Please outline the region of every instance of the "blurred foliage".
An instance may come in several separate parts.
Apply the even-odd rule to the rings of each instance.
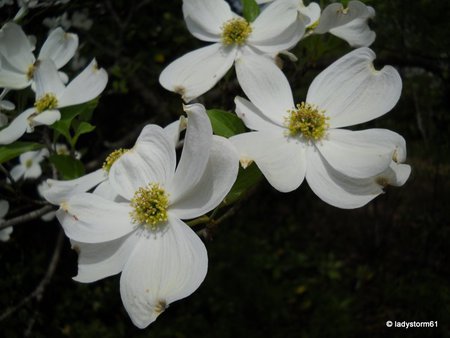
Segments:
[[[207,279],[195,294],[174,304],[147,330],[139,330],[132,325],[121,303],[118,276],[87,285],[70,280],[76,273],[76,256],[66,239],[57,269],[41,300],[33,300],[13,315],[0,322],[0,336],[15,338],[27,334],[31,337],[283,337],[316,338],[389,337],[450,337],[450,225],[449,80],[450,22],[445,18],[450,11],[450,2],[425,0],[409,1],[367,0],[376,10],[377,15],[372,25],[378,36],[372,48],[377,52],[377,68],[390,63],[400,71],[404,85],[402,98],[394,110],[381,118],[358,127],[380,127],[394,130],[404,135],[408,145],[408,162],[414,170],[405,187],[392,189],[365,207],[355,210],[338,210],[320,201],[305,184],[294,193],[280,194],[264,183],[245,200],[236,215],[215,229],[207,245],[210,261]],[[165,91],[158,83],[159,73],[170,61],[204,44],[189,34],[182,19],[181,1],[126,0],[102,1],[84,0],[33,12],[23,22],[26,31],[42,37],[47,30],[41,23],[45,17],[61,15],[65,11],[86,10],[95,22],[89,31],[69,29],[79,34],[81,44],[80,55],[90,60],[94,56],[111,77],[106,92],[100,99],[92,121],[96,131],[79,139],[88,171],[97,168],[112,149],[132,144],[143,126],[148,123],[168,124],[182,114],[182,103],[178,95]],[[0,307],[3,311],[16,304],[33,291],[45,274],[52,252],[59,226],[56,222],[45,223],[36,221],[15,227],[11,242],[0,243],[1,292]],[[293,63],[282,56],[283,67],[298,98],[304,98],[309,84],[319,71],[351,49],[346,43],[330,35],[308,37],[294,49],[300,61]],[[217,107],[232,112],[234,95],[241,94],[232,70],[226,77],[200,100],[208,108]],[[399,321],[438,321],[438,328],[387,329],[386,320]],[[10,218],[25,211],[21,199],[12,199],[15,209]],[[31,197],[36,196],[34,185],[26,181],[23,185]],[[6,18],[15,15],[4,7],[0,16]]]

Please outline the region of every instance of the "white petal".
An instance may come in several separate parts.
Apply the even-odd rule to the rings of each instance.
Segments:
[[[187,125],[187,119],[185,116],[181,116],[178,120],[171,123],[165,127],[164,126],[164,131],[167,135],[169,139],[173,141],[173,145],[175,149],[179,141],[180,133],[186,129]]]
[[[360,131],[354,131],[338,129],[330,129],[326,139],[316,143],[316,146],[325,159],[334,169],[347,176],[358,178],[367,178],[378,174],[385,170],[389,165],[392,159],[395,149],[393,145],[385,146],[383,137],[383,133],[380,133],[380,129],[371,129]]]
[[[239,118],[243,121],[247,128],[254,130],[265,130],[270,131],[281,127],[275,124],[264,115],[254,104],[247,100],[241,97],[236,97],[234,101],[236,105],[236,113]]]
[[[170,217],[169,223],[163,235],[143,235],[125,266],[120,279],[120,290],[123,303],[134,324],[140,328],[145,328],[154,321],[170,303],[188,296],[198,288],[206,276],[208,260],[205,246],[195,233],[185,224],[174,217]]]
[[[387,169],[382,173],[374,177],[374,182],[381,185],[381,188],[384,188],[389,185],[398,187],[404,185],[409,177],[411,173],[411,166],[404,164],[399,164],[393,161],[392,161],[388,169]]]
[[[59,71],[58,70],[58,75],[59,73],[60,78],[64,85],[65,85],[69,82],[69,78],[67,74],[63,72]]]
[[[38,59],[42,60],[46,58],[53,60],[57,68],[58,69],[62,68],[74,55],[78,47],[78,35],[70,33],[66,33],[62,28],[58,27],[51,32],[41,48]]]
[[[308,103],[316,105],[330,117],[330,127],[335,128],[353,125],[369,121],[383,115],[394,107],[400,97],[402,86],[402,81],[397,71],[392,66],[385,66],[379,71],[375,70],[372,62],[375,58],[374,52],[368,48],[362,47],[349,53],[335,62],[317,76],[312,83],[308,91],[307,98]]]
[[[316,2],[312,2],[307,6],[301,5],[299,9],[299,12],[303,15],[305,24],[308,27],[312,25],[320,19],[321,11],[319,4],[315,3]]]
[[[35,163],[28,168],[27,168],[24,174],[24,179],[32,179],[37,178],[42,175],[42,170],[39,164],[37,163]]]
[[[40,99],[46,94],[50,93],[57,97],[61,93],[62,93],[65,87],[59,75],[56,67],[53,61],[49,59],[39,61],[34,73],[34,78],[36,89],[36,100]],[[58,106],[60,106],[60,102],[58,102]]]
[[[191,34],[201,40],[206,41],[216,42],[220,40],[222,32],[222,25],[233,17],[230,7],[226,1],[222,0],[185,0],[183,3],[183,12],[185,21]]]
[[[183,100],[188,102],[203,94],[213,87],[225,74],[231,67],[234,61],[237,51],[235,47],[224,47],[220,42],[212,45],[195,50],[175,60],[164,69],[160,75],[159,80],[160,84],[166,89],[182,95]]]
[[[22,153],[19,157],[19,159],[20,163],[25,165],[27,162],[31,161],[31,163],[36,162],[37,158],[38,160],[39,151],[29,151]]]
[[[31,116],[30,116],[29,120],[29,124],[33,127],[41,125],[51,125],[57,121],[61,119],[61,114],[59,110],[46,110],[42,112]]]
[[[10,125],[0,131],[0,144],[9,144],[19,139],[26,131],[28,127],[28,117],[35,113],[34,108],[30,108],[25,111],[15,118],[10,124]]]
[[[253,104],[260,109],[263,114],[274,123],[282,127],[288,110],[294,108],[294,104],[290,87],[288,80],[282,72],[271,59],[263,56],[245,54],[240,57],[236,62],[236,73],[240,86]]]
[[[202,177],[195,187],[190,193],[170,206],[170,212],[182,219],[191,219],[202,215],[210,211],[220,204],[230,190],[236,180],[238,171],[239,161],[237,152],[228,139],[218,136],[214,136],[210,153],[207,165]]]
[[[72,180],[62,181],[55,180],[51,179],[46,180],[46,184],[42,187],[42,196],[49,202],[56,205],[60,205],[62,203],[67,201],[71,196],[82,192],[86,192],[106,179],[107,173],[102,169],[98,169],[98,170],[78,178]]]
[[[31,81],[28,78],[25,71],[18,70],[14,67],[0,54],[0,88],[21,89],[25,88],[30,85]]]
[[[55,211],[51,211],[41,216],[40,219],[45,222],[49,222],[53,220],[54,218],[55,220],[56,215],[56,211],[54,210]]]
[[[229,139],[237,148],[241,159],[249,161],[254,161],[268,181],[274,188],[281,192],[289,192],[298,188],[303,181],[306,169],[305,154],[305,150],[304,146],[294,139],[287,138],[281,133],[272,133],[265,131],[260,132],[252,132],[236,135]]]
[[[133,233],[115,240],[101,243],[96,243],[92,244],[79,242],[71,240],[71,243],[74,250],[78,252],[78,275],[72,278],[77,282],[87,283],[94,282],[101,279],[120,273],[140,238],[136,236],[136,232]]]
[[[349,23],[358,18],[366,18],[370,15],[370,11],[366,5],[359,1],[350,1],[347,8],[345,10],[342,4],[338,3],[334,3],[327,6],[323,11],[320,17],[320,20],[318,25],[314,31],[319,34],[325,33],[334,28],[343,26]]]
[[[376,36],[375,32],[371,30],[367,23],[368,18],[357,18],[347,24],[330,30],[329,32],[334,35],[346,41],[353,47],[370,46],[374,41]]]
[[[118,202],[126,202],[126,200],[120,199],[120,194],[119,196],[115,190],[114,190],[109,182],[109,180],[104,180],[106,181],[101,182],[94,190],[92,193],[101,197],[108,200]]]
[[[2,110],[11,111],[15,109],[15,104],[13,102],[6,100],[0,100],[0,110]],[[1,127],[1,123],[0,125]]]
[[[0,31],[0,52],[16,70],[26,73],[30,65],[34,63],[35,59],[32,53],[33,48],[21,27],[15,23],[9,22],[4,25]]]
[[[81,193],[71,197],[67,202],[63,202],[60,209],[57,212],[57,217],[63,227],[65,232],[68,237],[74,240],[87,243],[95,243],[113,240],[126,235],[134,230],[136,226],[132,222],[130,215],[132,208],[127,204],[117,203],[104,199],[97,195],[86,193]]]
[[[25,166],[20,164],[13,167],[10,172],[10,175],[14,181],[17,181],[23,177],[25,173],[26,169],[26,167]]]
[[[135,146],[114,162],[109,172],[109,181],[113,189],[124,198],[131,200],[135,193],[140,187],[144,187],[151,183],[158,183],[164,186],[171,181],[175,167],[175,150],[171,141],[161,127],[154,125],[148,125],[143,130],[137,141]]]
[[[7,241],[10,239],[10,235],[11,235],[13,231],[13,227],[7,227],[7,228],[0,230],[0,241],[6,242]]]
[[[103,68],[99,68],[95,59],[76,77],[72,80],[58,98],[59,107],[63,107],[83,103],[92,100],[102,93],[106,86],[108,80],[108,76],[106,72]]]
[[[191,190],[197,185],[200,180],[207,165],[210,152],[212,137],[212,129],[211,124],[204,107],[200,104],[191,104],[193,105],[183,106],[188,116],[188,124],[182,154],[172,181],[168,187],[168,191],[170,196],[170,203],[173,204],[189,195]]]
[[[305,26],[302,20],[297,20],[298,14],[298,0],[286,0],[282,1],[275,1],[266,7],[255,20],[252,25],[253,30],[248,40],[248,44],[257,48],[265,53],[274,53],[294,47],[304,34]]]
[[[352,209],[360,207],[366,204],[383,192],[382,188],[374,182],[374,178],[360,179],[350,178],[339,173],[330,166],[326,162],[317,151],[310,148],[307,154],[308,168],[306,174],[306,179],[310,187],[317,196],[325,202],[336,207],[346,209]]]

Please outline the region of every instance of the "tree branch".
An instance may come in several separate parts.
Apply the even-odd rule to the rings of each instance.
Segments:
[[[29,302],[35,298],[39,303],[41,301],[46,287],[50,282],[55,272],[56,268],[58,264],[64,238],[62,229],[60,230],[57,238],[55,247],[45,275],[35,289],[26,297],[14,306],[9,308],[4,312],[0,316],[0,321],[4,320],[21,308]]]
[[[2,230],[8,227],[27,222],[38,218],[54,209],[54,206],[50,205],[46,205],[46,206],[23,215],[18,216],[0,223],[0,230]]]

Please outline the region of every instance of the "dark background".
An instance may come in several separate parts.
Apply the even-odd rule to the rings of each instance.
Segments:
[[[446,1],[416,0],[374,0],[364,2],[375,7],[377,15],[371,26],[378,35],[371,48],[377,53],[376,67],[388,64],[395,66],[403,78],[403,93],[398,105],[387,115],[356,128],[382,127],[393,130],[405,136],[412,173],[404,187],[390,189],[365,207],[355,210],[340,210],[325,204],[313,194],[306,184],[291,194],[281,194],[263,182],[243,201],[237,213],[214,229],[206,243],[210,259],[208,276],[200,288],[191,297],[175,303],[144,331],[134,327],[121,304],[118,275],[86,286],[70,280],[76,273],[76,254],[72,251],[68,240],[64,239],[55,271],[47,282],[41,298],[33,298],[11,315],[0,321],[0,336],[9,337],[190,337],[303,337],[317,338],[386,337],[450,337],[450,254],[449,179],[450,169],[449,146],[449,25],[450,3]],[[37,35],[40,42],[48,30],[41,23],[44,18],[85,9],[94,22],[90,30],[68,29],[80,34],[80,54],[88,59],[95,57],[111,76],[107,87],[91,122],[98,127],[93,134],[81,138],[81,148],[88,171],[96,169],[112,149],[132,144],[143,126],[148,123],[167,124],[182,114],[181,99],[158,85],[158,75],[170,61],[204,44],[190,35],[183,22],[180,1],[82,1],[32,11],[23,22],[25,32]],[[0,316],[27,297],[45,277],[57,241],[59,224],[34,221],[16,226],[10,242],[0,244]],[[284,59],[284,70],[301,101],[313,77],[330,63],[352,49],[344,42],[330,35],[308,37],[292,51],[300,58],[296,64]],[[199,100],[209,108],[233,109],[233,97],[240,93],[233,70],[217,86]],[[385,321],[438,321],[438,328],[386,328]],[[16,12],[6,7],[0,9],[2,19],[11,18]],[[29,182],[21,186],[26,193],[35,195],[35,183]],[[14,206],[11,218],[21,211],[17,201],[12,201]]]

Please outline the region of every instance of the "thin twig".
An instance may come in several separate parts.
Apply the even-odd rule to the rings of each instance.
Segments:
[[[2,171],[6,176],[10,182],[13,187],[16,188],[17,188],[17,184],[13,177],[11,176],[9,171],[1,164],[0,165],[0,171]]]
[[[46,206],[23,215],[18,216],[0,223],[0,230],[2,230],[8,227],[27,222],[36,219],[53,210],[54,206],[50,205],[46,205]]]
[[[45,275],[35,289],[26,297],[14,306],[9,308],[4,312],[0,316],[0,322],[7,318],[25,305],[32,300],[35,299],[39,302],[42,300],[44,292],[46,287],[50,282],[54,274],[59,261],[60,254],[62,247],[64,237],[62,229],[60,230],[57,238],[55,247]]]

